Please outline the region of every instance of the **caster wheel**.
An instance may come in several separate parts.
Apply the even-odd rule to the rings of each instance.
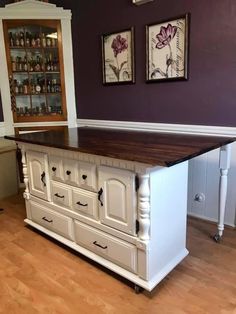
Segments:
[[[141,293],[144,289],[141,287],[135,284],[134,289],[136,294],[137,294]]]
[[[215,234],[213,237],[214,241],[218,243],[220,243],[221,239],[221,236],[219,234]]]

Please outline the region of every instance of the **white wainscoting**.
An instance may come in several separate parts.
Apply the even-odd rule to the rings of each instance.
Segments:
[[[0,137],[3,137],[5,134],[5,126],[4,122],[0,122]]]
[[[189,180],[188,203],[188,213],[193,216],[212,221],[217,221],[218,217],[218,192],[220,172],[219,171],[219,148],[206,154],[197,157],[189,161]],[[160,132],[192,134],[218,136],[236,136],[236,128],[212,126],[190,125],[170,124],[135,122],[97,120],[79,119],[77,121],[78,126],[103,127],[110,128],[135,130],[156,131]],[[228,177],[228,190],[226,206],[225,224],[235,227],[236,225],[236,146],[235,142],[232,146],[231,166]],[[196,197],[200,194],[200,198]]]

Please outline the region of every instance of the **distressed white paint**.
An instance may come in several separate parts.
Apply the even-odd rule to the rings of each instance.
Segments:
[[[188,208],[188,214],[197,217],[211,221],[217,222],[218,218],[218,211],[219,203],[218,199],[220,174],[219,167],[219,148],[206,154],[197,157],[189,161]],[[110,128],[156,132],[176,133],[217,136],[228,136],[232,137],[236,136],[236,128],[230,127],[207,126],[201,125],[193,125],[171,124],[155,123],[120,121],[99,120],[79,119],[77,121],[78,126],[103,127]],[[235,227],[236,225],[236,194],[235,190],[236,184],[236,143],[232,143],[232,153],[231,164],[228,176],[228,187],[226,203],[225,224]],[[194,199],[197,193],[203,193],[206,199],[202,202],[195,201]]]

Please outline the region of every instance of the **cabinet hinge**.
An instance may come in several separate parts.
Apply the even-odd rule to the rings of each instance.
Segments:
[[[136,234],[138,234],[139,230],[139,222],[136,218]]]
[[[139,187],[139,178],[137,174],[135,177],[135,187],[136,193],[138,191]]]

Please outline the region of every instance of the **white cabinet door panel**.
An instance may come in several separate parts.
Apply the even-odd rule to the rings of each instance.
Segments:
[[[102,223],[114,228],[132,235],[135,235],[136,231],[135,229],[135,225],[137,213],[136,203],[135,180],[135,176],[133,172],[127,170],[123,170],[109,167],[105,166],[101,166],[98,171],[99,175],[99,187],[101,195],[99,204],[100,210],[100,218]]]
[[[28,151],[27,154],[27,160],[29,172],[29,185],[31,194],[45,200],[49,200],[50,196],[50,187],[48,173],[48,158],[47,154],[39,152],[32,151]]]

